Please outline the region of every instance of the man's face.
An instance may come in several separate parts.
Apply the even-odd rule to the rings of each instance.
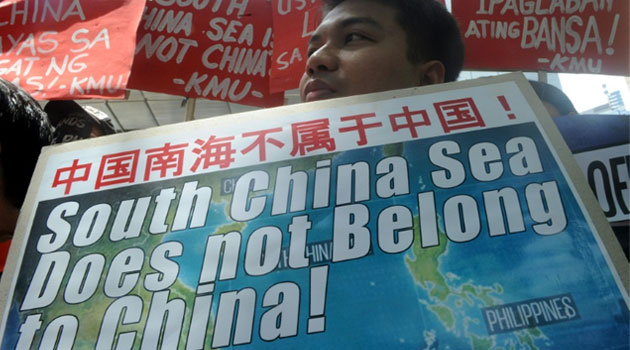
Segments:
[[[305,72],[300,83],[301,100],[306,102],[410,87],[420,85],[419,72],[421,64],[413,64],[408,60],[406,34],[395,19],[396,9],[375,2],[358,0],[346,0],[326,14],[321,23],[313,34],[308,49],[308,56]]]

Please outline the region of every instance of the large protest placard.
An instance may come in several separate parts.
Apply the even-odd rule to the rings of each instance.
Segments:
[[[234,347],[253,349],[370,349],[393,348],[432,349],[532,348],[543,349],[623,349],[629,345],[627,282],[628,264],[613,264],[623,257],[594,198],[575,164],[543,107],[521,74],[298,105],[217,118],[45,148],[29,191],[0,287],[6,292],[1,332],[3,349],[71,348],[76,349],[202,349]]]
[[[22,87],[37,99],[69,99],[103,97],[120,97],[124,96],[133,57],[136,30],[144,7],[144,0],[16,0],[14,1],[0,1],[0,76]]]
[[[567,73],[583,73],[625,75],[630,75],[630,1],[620,0],[452,0],[453,14],[459,21],[466,48],[465,67],[471,69],[502,70],[531,70]]]
[[[147,2],[138,31],[136,53],[129,86],[133,88],[176,95],[226,101],[258,106],[277,106],[283,104],[283,94],[269,94],[269,72],[271,61],[273,33],[270,1],[228,0],[222,1],[200,0],[156,0]]]

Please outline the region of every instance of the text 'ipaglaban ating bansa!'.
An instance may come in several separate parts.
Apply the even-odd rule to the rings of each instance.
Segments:
[[[132,63],[135,40],[134,34],[139,22],[145,1],[126,0],[21,0],[0,2],[0,77],[19,85],[37,99],[69,99],[99,97],[123,97]]]
[[[131,88],[185,96],[227,101],[256,106],[280,106],[283,101],[283,93],[269,94],[269,75],[273,45],[273,27],[270,1],[228,0],[223,1],[205,0],[183,1],[158,0],[147,2],[138,30],[135,57],[129,84]]]
[[[547,115],[522,75],[514,75],[264,110],[46,148],[40,161],[18,227],[1,287],[8,292],[2,326],[2,349],[72,348],[77,349],[206,349],[236,346],[255,349],[491,348],[508,345],[541,349],[619,349],[629,346],[627,291],[623,287],[628,264],[615,264],[624,258],[583,178],[573,176],[580,171]]]
[[[465,67],[472,69],[511,70],[533,70],[566,73],[586,73],[597,74],[630,75],[630,3],[626,0],[452,0],[453,12],[460,25],[466,47],[466,56]]]

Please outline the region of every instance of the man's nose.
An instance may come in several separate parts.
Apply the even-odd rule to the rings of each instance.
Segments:
[[[318,72],[327,72],[336,70],[338,67],[338,58],[334,51],[334,49],[327,44],[320,47],[309,56],[306,63],[306,71],[309,76],[311,76]]]

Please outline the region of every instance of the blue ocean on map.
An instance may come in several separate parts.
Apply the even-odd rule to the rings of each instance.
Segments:
[[[251,343],[232,347],[264,349],[501,349],[627,349],[629,336],[627,307],[604,258],[574,198],[564,197],[565,212],[572,218],[564,232],[549,236],[537,235],[529,227],[526,231],[490,238],[485,228],[475,240],[464,243],[447,242],[445,250],[436,260],[436,271],[444,280],[446,297],[443,301],[432,295],[433,283],[424,284],[414,277],[411,267],[417,259],[411,249],[402,254],[386,254],[378,248],[375,219],[381,210],[392,205],[401,205],[418,210],[416,192],[435,191],[438,202],[457,193],[467,193],[483,204],[482,190],[524,186],[528,183],[552,180],[563,177],[541,139],[537,141],[539,153],[546,173],[529,175],[525,182],[506,171],[506,175],[488,184],[479,182],[469,177],[463,185],[453,190],[435,188],[430,179],[430,171],[438,169],[426,159],[416,159],[416,154],[428,154],[427,148],[438,139],[408,143],[399,149],[408,162],[411,194],[390,199],[381,199],[373,195],[370,200],[372,243],[371,253],[360,259],[330,264],[326,298],[326,332],[305,335],[309,314],[309,269],[279,269],[265,276],[244,277],[243,267],[239,267],[237,279],[217,283],[215,294],[250,287],[256,289],[259,299],[270,286],[280,281],[297,282],[301,290],[298,336],[268,342],[262,341],[256,334],[264,308],[257,308]],[[490,305],[488,300],[497,305],[554,295],[569,293],[574,297],[581,318],[561,323],[490,335],[481,310]],[[178,262],[191,268],[182,269],[180,279],[193,290],[197,286],[204,249],[198,238],[230,223],[227,201],[213,204],[208,225],[204,228],[166,235],[165,240],[177,240],[194,249]],[[307,211],[313,226],[308,235],[308,243],[331,241],[333,213],[329,208]],[[385,147],[372,147],[335,155],[332,162],[333,176],[336,165],[367,161],[372,169],[379,160],[387,157]],[[287,248],[289,238],[286,229],[294,215],[269,216],[268,210],[260,218],[247,223],[242,233],[244,242],[254,229],[263,226],[275,226],[284,230],[283,247]],[[480,132],[467,136],[458,136],[457,141],[465,151],[478,139],[489,139]],[[495,130],[491,132],[496,144],[500,145],[516,135]],[[464,292],[467,288],[485,292],[484,297]],[[563,191],[570,191],[566,182],[558,181]],[[526,228],[535,223],[524,214]],[[456,159],[466,162],[466,155],[458,155]],[[526,199],[520,198],[523,208],[527,207]],[[241,249],[240,262],[245,257]],[[506,170],[509,163],[504,159]],[[441,239],[448,240],[442,233]]]
[[[267,203],[262,214],[252,220],[237,223],[230,216],[231,194],[227,193],[212,198],[205,226],[151,235],[146,233],[121,245],[108,245],[106,254],[95,247],[81,248],[112,257],[124,248],[140,246],[139,240],[147,240],[145,263],[155,245],[170,241],[182,242],[183,255],[172,258],[179,266],[177,293],[186,294],[187,302],[193,302],[199,283],[208,237],[237,230],[241,236],[236,278],[216,281],[205,348],[210,348],[213,338],[213,326],[222,294],[250,288],[257,292],[250,342],[224,347],[231,349],[340,349],[357,350],[388,349],[431,350],[490,349],[499,350],[621,350],[630,348],[630,325],[627,301],[590,225],[555,159],[536,127],[528,124],[518,128],[498,128],[438,137],[399,144],[371,147],[286,161],[281,164],[260,164],[245,168],[169,180],[40,203],[32,232],[45,232],[48,213],[61,201],[77,200],[84,208],[109,200],[111,204],[120,199],[156,195],[166,188],[178,189],[195,180],[202,186],[215,186],[224,177],[237,177],[254,170],[263,170],[273,179],[279,167],[290,165],[307,169],[309,183],[305,210],[272,215],[273,187],[251,195],[266,197]],[[361,162],[369,166],[370,195],[368,200],[354,200],[349,204],[368,207],[370,252],[353,259],[332,262],[335,213],[338,167]],[[291,237],[288,228],[294,218],[306,215],[312,226],[307,233],[307,250],[314,248],[309,267],[293,268],[280,264],[271,272],[257,276],[247,275],[243,266],[249,237],[259,228],[270,226],[281,230],[283,255],[288,250]],[[24,260],[1,348],[16,348],[20,327],[29,313],[41,312],[45,321],[72,310],[92,316],[91,307],[103,311],[117,299],[100,295],[81,305],[65,305],[60,294],[57,306],[23,312],[18,309],[40,256],[30,253],[38,258]],[[262,307],[265,292],[282,281],[299,286],[298,328],[295,335],[268,341],[260,337],[261,317],[273,307]],[[388,253],[380,246],[378,216],[395,205],[409,210],[413,219],[413,243],[400,252]],[[510,188],[517,194],[517,219],[522,219],[523,229],[491,235],[488,226],[507,216],[505,207],[493,217],[485,205],[484,193]],[[404,160],[408,192],[381,199],[375,190],[376,182],[383,176],[375,171],[379,161],[394,157]],[[482,149],[498,149],[503,174],[486,182],[474,177],[468,151],[483,140]],[[438,171],[446,177],[454,175],[430,159],[430,147],[444,141],[460,150],[447,154],[452,163],[464,169],[466,175],[459,184],[451,188],[437,186],[433,177]],[[313,209],[313,163],[330,159],[329,207]],[[551,318],[536,318],[537,324],[524,324],[518,315],[534,305],[551,305],[551,299],[569,311]],[[322,316],[311,311],[312,291],[325,291],[324,331],[307,334],[309,318]],[[538,162],[544,170],[521,175],[514,168],[524,147],[535,147],[535,159],[527,158],[528,166]],[[460,241],[448,235],[447,227],[454,222],[467,228],[479,225],[479,233]],[[87,346],[76,347],[89,350],[101,324],[82,323],[79,335]],[[561,203],[552,205],[549,198],[536,202],[541,193],[538,184],[546,184],[560,195]],[[139,349],[143,324],[138,323],[137,328],[120,323],[116,332],[137,333],[134,349]],[[311,270],[328,266],[326,284],[311,284]],[[559,231],[546,234],[535,232],[535,228],[554,224],[564,217],[567,221]],[[143,317],[147,317],[150,294],[139,284],[131,293],[144,297]],[[454,197],[476,205],[463,211],[463,203],[450,212],[443,210]],[[505,143],[516,138],[528,139],[531,143],[519,143],[521,149],[509,151]],[[533,215],[532,205],[539,205],[538,211],[558,213],[550,218]],[[35,252],[37,236],[31,235],[26,251]],[[434,217],[436,242],[429,244],[424,235],[430,236]],[[401,239],[408,227],[395,229],[394,242]],[[178,348],[185,349],[186,334],[182,333]],[[419,202],[420,193],[425,198],[433,198],[434,203]],[[89,254],[70,246],[72,254]],[[423,222],[419,219],[421,211],[428,213]],[[358,242],[348,239],[349,247]],[[537,190],[527,192],[530,185]]]

